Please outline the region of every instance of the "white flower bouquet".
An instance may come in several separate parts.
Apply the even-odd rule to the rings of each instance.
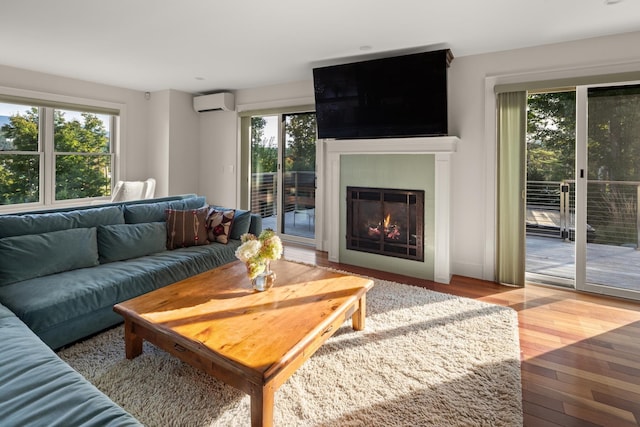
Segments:
[[[264,229],[257,238],[254,234],[246,233],[241,236],[242,245],[236,250],[235,255],[238,259],[245,263],[249,278],[253,280],[259,275],[267,270],[270,261],[280,259],[283,251],[282,242],[272,229]]]

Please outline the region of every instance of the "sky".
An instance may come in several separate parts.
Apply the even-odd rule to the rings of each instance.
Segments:
[[[7,116],[7,117],[24,111],[30,107],[25,107],[20,105],[12,104],[0,103],[0,116]]]
[[[273,141],[277,141],[276,135],[277,137],[278,121],[278,116],[265,116],[266,124],[264,130],[264,137],[268,142],[273,136]]]

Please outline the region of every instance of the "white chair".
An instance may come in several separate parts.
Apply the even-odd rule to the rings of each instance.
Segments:
[[[150,178],[145,181],[118,181],[115,186],[112,193],[111,202],[117,202],[134,200],[149,199],[153,198],[155,194],[155,190],[156,182],[154,178]]]

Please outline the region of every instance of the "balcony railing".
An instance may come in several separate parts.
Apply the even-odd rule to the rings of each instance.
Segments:
[[[611,181],[589,180],[587,184],[587,242],[621,246],[640,247],[640,195],[640,182],[632,181]],[[575,230],[575,180],[559,181],[527,181],[527,233],[573,239]],[[562,234],[563,229],[567,234]]]
[[[315,208],[315,171],[297,171],[283,173],[284,185],[283,191],[285,195],[283,208],[285,212],[293,212],[298,210]],[[268,172],[266,173],[253,173],[251,177],[251,209],[253,213],[258,213],[264,218],[277,215],[277,172]]]

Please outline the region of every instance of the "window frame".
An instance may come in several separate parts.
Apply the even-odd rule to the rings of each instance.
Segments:
[[[54,140],[54,110],[69,110],[109,115],[109,152],[99,155],[110,155],[111,171],[111,190],[120,177],[121,163],[120,147],[124,133],[123,118],[126,108],[125,104],[25,90],[4,87],[0,87],[0,102],[31,106],[39,108],[39,138],[38,151],[28,152],[6,151],[2,154],[27,154],[40,156],[39,185],[39,201],[35,202],[6,205],[0,205],[0,213],[22,212],[36,209],[80,206],[90,204],[97,201],[109,202],[110,196],[80,198],[79,199],[55,200],[56,183],[55,178],[56,156],[66,153],[55,151]],[[79,152],[70,154],[84,155],[88,153]]]

